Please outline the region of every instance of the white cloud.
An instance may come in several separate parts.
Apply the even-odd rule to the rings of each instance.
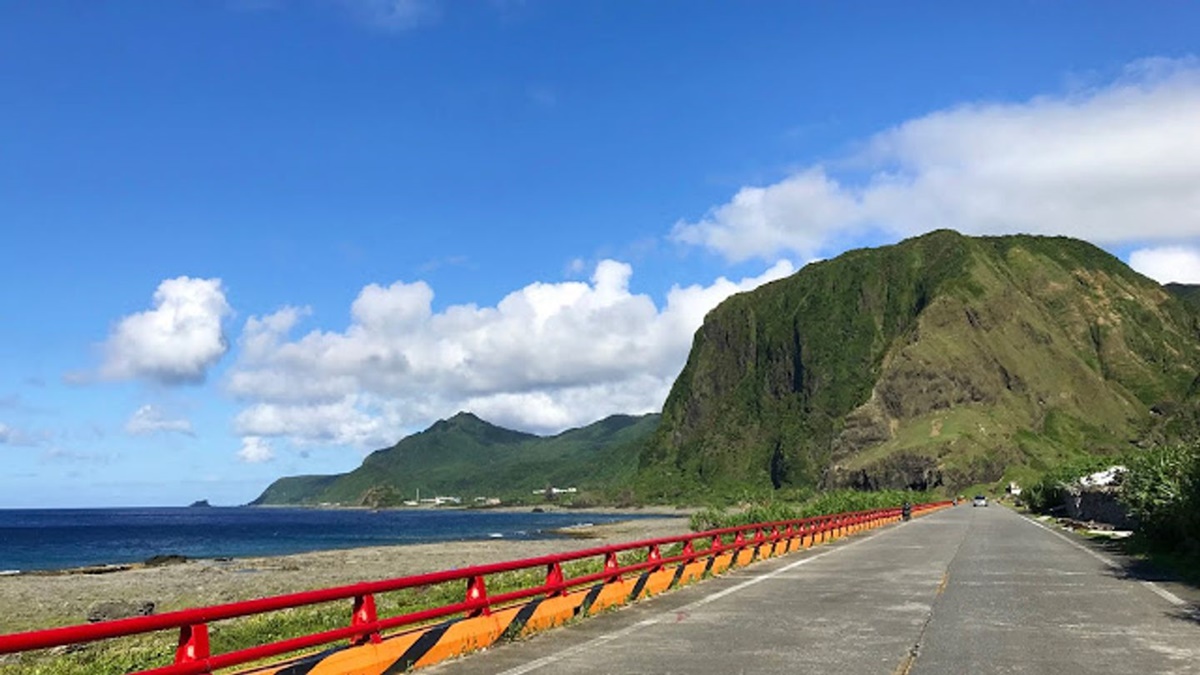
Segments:
[[[1163,284],[1174,282],[1192,284],[1200,284],[1200,249],[1178,246],[1169,246],[1159,248],[1139,249],[1129,255],[1129,264],[1134,270]]]
[[[222,320],[233,312],[227,302],[219,279],[198,279],[180,277],[162,281],[154,295],[154,308],[121,319],[103,346],[104,362],[100,370],[101,378],[112,380],[141,379],[164,384],[200,383],[204,380],[207,372],[227,351],[228,345],[222,330]]]
[[[964,105],[908,121],[873,137],[835,173],[832,166],[812,165],[777,183],[763,187],[746,187],[697,222],[679,222],[672,233],[676,241],[705,246],[735,261],[795,251],[805,258],[821,254],[845,239],[870,230],[900,237],[945,227],[979,235],[1018,232],[1073,235],[1099,243],[1177,239],[1200,236],[1200,135],[1195,128],[1200,115],[1200,68],[1195,60],[1157,60],[1133,63],[1119,79],[1100,88],[1058,96],[1038,97],[1023,103]]]
[[[242,350],[228,381],[229,390],[248,404],[235,421],[236,432],[247,437],[283,437],[295,443],[326,443],[366,448],[394,442],[402,433],[459,410],[471,410],[495,423],[536,431],[555,431],[613,414],[658,411],[687,356],[692,337],[707,312],[728,296],[793,273],[794,267],[782,260],[759,276],[736,281],[720,278],[709,286],[672,287],[661,309],[649,296],[629,291],[630,265],[606,259],[597,265],[589,282],[533,283],[504,297],[496,306],[456,305],[432,312],[433,290],[423,282],[365,286],[351,306],[351,324],[342,332],[316,330],[294,339],[289,335],[304,312],[293,307],[247,320],[240,342]]]
[[[247,463],[264,463],[274,459],[274,453],[269,442],[262,438],[254,436],[250,436],[242,438],[242,446],[237,454],[240,460]]]
[[[359,21],[371,27],[390,32],[403,32],[435,21],[441,16],[436,0],[339,0],[340,4],[353,14]]]
[[[186,419],[169,419],[162,410],[151,404],[141,406],[130,418],[125,425],[126,432],[132,435],[148,435],[156,433],[179,433],[190,436],[194,435],[193,428],[190,422]]]
[[[363,395],[347,395],[334,402],[309,404],[295,404],[257,403],[240,412],[235,419],[235,432],[243,436],[290,437],[303,444],[317,442],[356,447],[374,447],[397,441],[395,425],[388,429],[386,412],[375,398]]]
[[[92,463],[99,464],[108,464],[113,460],[113,456],[108,454],[95,452],[80,452],[57,446],[50,446],[40,454],[40,460],[44,462]]]
[[[0,445],[34,447],[41,444],[40,440],[27,432],[23,430],[15,428],[0,422]]]

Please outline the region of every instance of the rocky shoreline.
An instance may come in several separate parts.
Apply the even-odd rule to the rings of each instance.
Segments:
[[[0,634],[86,622],[97,606],[114,603],[141,607],[152,602],[156,612],[230,602],[286,593],[410,575],[581,549],[601,545],[687,533],[689,512],[673,509],[658,511],[661,517],[640,518],[592,526],[574,526],[563,531],[564,538],[519,541],[499,539],[331,550],[272,557],[222,559],[176,560],[161,564],[142,563],[0,576]],[[639,516],[653,511],[638,510]]]

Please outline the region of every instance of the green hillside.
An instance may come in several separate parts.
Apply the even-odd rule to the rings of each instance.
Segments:
[[[1195,308],[1096,247],[1073,239],[1024,236],[970,238],[951,231],[938,231],[888,247],[851,251],[835,259],[809,265],[794,275],[728,299],[708,315],[666,403],[659,428],[640,456],[638,486],[648,499],[669,499],[694,494],[793,487],[960,487],[1029,475],[1077,455],[1112,453],[1194,430],[1200,353],[1200,323]]]
[[[405,438],[392,447],[372,452],[357,469],[345,474],[329,476],[301,476],[280,478],[252,503],[258,505],[307,504],[386,504],[414,498],[419,489],[424,496],[451,495],[470,500],[476,497],[527,497],[548,485],[614,492],[631,480],[636,469],[639,448],[657,426],[659,415],[630,416],[618,415],[550,437],[542,437],[504,429],[488,423],[469,413],[460,413],[449,419],[440,421],[424,431]]]
[[[1194,309],[1200,310],[1200,284],[1167,283],[1164,288]]]

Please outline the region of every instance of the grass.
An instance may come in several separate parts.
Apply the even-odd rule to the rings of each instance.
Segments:
[[[924,501],[923,496],[911,492],[896,490],[865,492],[850,490],[839,490],[819,494],[804,502],[794,503],[774,501],[753,504],[746,508],[735,510],[717,507],[710,507],[692,514],[690,524],[694,531],[732,527],[754,523],[791,520],[831,514],[901,506],[905,502]]]

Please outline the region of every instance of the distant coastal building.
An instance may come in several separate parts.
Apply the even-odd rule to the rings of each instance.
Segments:
[[[460,505],[462,501],[460,497],[456,496],[436,496],[432,498],[421,498],[419,487],[416,491],[416,498],[412,500],[405,500],[401,502],[404,506],[414,507],[424,505],[432,506],[455,505]]]
[[[566,494],[573,494],[577,493],[577,488],[573,487],[563,488],[551,487],[547,489],[533,490],[531,494],[539,495],[543,495],[548,493],[553,495]]]

